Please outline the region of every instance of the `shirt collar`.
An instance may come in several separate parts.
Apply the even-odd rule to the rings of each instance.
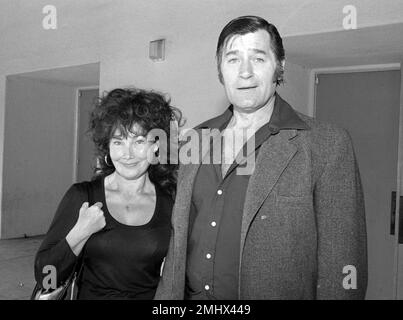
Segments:
[[[281,130],[287,129],[304,130],[310,130],[309,126],[301,119],[293,108],[284,100],[276,93],[275,101],[272,114],[268,125],[272,133],[277,133]],[[208,122],[208,125],[197,127],[201,129],[206,128],[215,128],[221,130],[225,129],[225,128],[231,119],[233,115],[233,107],[231,104],[222,115],[219,116]]]

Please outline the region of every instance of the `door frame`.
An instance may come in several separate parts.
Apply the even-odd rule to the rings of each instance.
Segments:
[[[97,86],[87,86],[77,87],[75,91],[75,99],[74,120],[75,127],[74,130],[74,142],[73,153],[74,151],[73,158],[74,163],[73,165],[72,182],[75,183],[77,182],[78,166],[79,140],[79,123],[80,119],[79,114],[80,116],[79,109],[79,97],[80,91],[89,90],[100,89],[99,85],[95,85]]]
[[[400,205],[401,201],[396,201],[395,227],[395,236],[396,234],[395,243],[396,247],[395,256],[395,268],[396,272],[395,291],[395,300],[403,299],[399,294],[402,294],[403,290],[403,284],[400,279],[403,276],[398,274],[399,267],[402,262],[403,254],[403,245],[399,245],[399,239],[400,235],[398,231],[401,218],[400,215],[401,210]],[[398,195],[403,196],[403,132],[403,69],[400,69],[401,73],[400,99],[399,136],[398,158],[397,177],[398,175],[397,197],[395,198],[399,199]],[[401,286],[399,289],[399,284]]]
[[[311,69],[309,77],[308,113],[308,116],[315,117],[316,113],[316,79],[317,75],[322,74],[349,73],[360,72],[383,71],[394,71],[401,70],[400,98],[399,122],[398,145],[397,176],[396,183],[397,194],[396,199],[400,199],[398,195],[402,195],[403,187],[403,142],[403,116],[403,71],[401,67],[401,63],[387,63],[383,64],[362,65],[319,68],[315,68]],[[396,201],[395,226],[393,273],[393,299],[397,301],[399,292],[399,242],[399,223],[400,219],[399,215],[400,209],[400,201]]]

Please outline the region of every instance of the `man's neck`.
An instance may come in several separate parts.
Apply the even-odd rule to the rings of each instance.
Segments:
[[[227,128],[242,129],[250,129],[256,131],[265,124],[269,122],[273,111],[275,99],[275,94],[269,100],[266,105],[252,113],[248,113],[242,112],[234,108],[233,116]]]

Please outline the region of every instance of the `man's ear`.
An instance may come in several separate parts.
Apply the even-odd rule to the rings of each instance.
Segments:
[[[220,66],[218,68],[218,77],[221,84],[224,85],[224,83],[222,73]]]
[[[285,59],[284,59],[280,61],[279,61],[276,67],[276,71],[275,75],[276,79],[272,82],[277,84],[276,85],[276,86],[282,83],[283,83],[284,79],[285,65]],[[280,64],[280,68],[279,66]]]

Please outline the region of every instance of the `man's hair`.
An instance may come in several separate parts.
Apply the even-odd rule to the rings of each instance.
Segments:
[[[265,30],[269,33],[271,41],[270,42],[270,47],[274,54],[276,61],[276,67],[275,76],[277,85],[283,83],[284,79],[283,77],[284,73],[284,69],[282,63],[285,58],[285,51],[283,46],[282,39],[276,27],[260,17],[256,16],[241,16],[230,21],[223,29],[220,34],[217,45],[216,55],[219,80],[223,85],[223,79],[221,69],[222,56],[224,48],[225,48],[231,38],[236,35],[244,35],[249,33],[253,33],[259,30]]]

